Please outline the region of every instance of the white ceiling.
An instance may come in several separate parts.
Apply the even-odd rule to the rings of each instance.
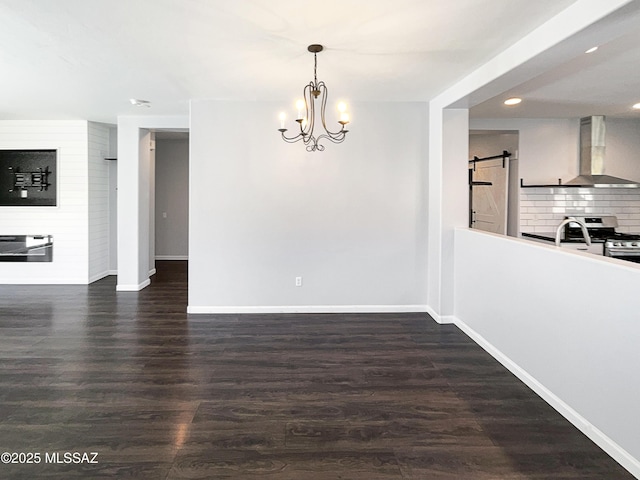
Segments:
[[[318,78],[329,85],[330,100],[375,101],[428,100],[575,1],[569,0],[363,0],[310,2],[301,0],[0,0],[0,119],[84,119],[113,123],[120,114],[187,114],[189,98],[293,101],[313,76],[313,57],[305,48],[312,43],[322,43],[326,50],[318,55]],[[551,75],[523,85],[522,95],[536,95],[543,102],[558,103],[557,96],[567,90],[583,99],[592,95],[585,81],[576,86],[576,78]],[[601,66],[590,71],[590,78],[601,80],[620,72],[629,72],[629,62],[634,62],[632,91],[638,92],[638,33],[630,36],[614,57],[602,48],[594,58],[615,60],[613,71]],[[129,97],[151,101],[151,108],[132,106]]]
[[[508,89],[471,108],[471,116],[479,118],[564,118],[603,115],[622,118],[629,117],[640,118],[640,110],[635,110],[630,107],[640,101],[640,1],[634,1],[542,55],[528,66],[522,66],[530,71],[522,82],[518,81]],[[504,106],[503,101],[512,96],[522,97],[524,102],[514,107]],[[584,51],[593,46],[599,46],[598,50],[588,55]],[[542,69],[534,67],[536,62],[546,66]]]

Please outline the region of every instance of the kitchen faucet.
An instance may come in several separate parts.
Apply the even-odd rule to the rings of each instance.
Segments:
[[[566,217],[559,225],[556,230],[555,241],[556,246],[561,246],[561,233],[564,226],[570,223],[576,222],[581,228],[586,245],[589,246],[591,245],[591,239],[585,224],[581,221],[573,217]]]

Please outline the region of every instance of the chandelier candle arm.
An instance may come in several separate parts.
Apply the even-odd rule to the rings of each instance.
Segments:
[[[300,132],[296,136],[288,137],[284,134],[289,130],[285,128],[286,113],[280,113],[280,126],[279,131],[284,141],[292,143],[302,140],[306,147],[307,151],[323,151],[325,147],[318,141],[326,139],[334,143],[339,143],[343,142],[348,131],[344,128],[350,121],[346,105],[343,101],[338,104],[340,130],[336,132],[331,130],[327,127],[325,114],[328,97],[328,89],[323,81],[317,82],[317,53],[323,51],[323,45],[313,44],[308,47],[308,51],[314,54],[314,79],[303,88],[303,99],[296,101],[297,115],[296,121],[299,125]],[[320,106],[320,119],[324,132],[317,136],[314,134],[316,109],[315,103],[319,96]]]

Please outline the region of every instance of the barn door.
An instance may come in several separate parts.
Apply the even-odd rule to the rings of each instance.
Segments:
[[[507,227],[508,172],[509,162],[500,158],[496,159],[470,163],[470,226],[475,229],[507,235]]]

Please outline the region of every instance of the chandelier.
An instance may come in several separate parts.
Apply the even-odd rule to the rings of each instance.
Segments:
[[[340,115],[338,122],[341,126],[340,130],[335,132],[328,129],[326,124],[325,113],[328,93],[328,89],[323,81],[317,82],[317,53],[323,51],[323,46],[318,44],[308,45],[308,51],[314,54],[314,80],[305,86],[303,92],[303,99],[296,101],[297,114],[296,121],[299,125],[299,134],[289,137],[284,134],[288,131],[284,127],[286,116],[285,112],[280,113],[280,126],[279,131],[286,142],[294,143],[302,140],[308,152],[317,151],[322,151],[326,148],[318,142],[326,138],[335,144],[343,142],[348,131],[344,128],[349,122],[349,115],[346,111],[346,106],[343,101],[338,104]],[[324,132],[316,136],[314,132],[316,121],[315,115],[316,109],[316,101],[319,101],[320,119]]]

